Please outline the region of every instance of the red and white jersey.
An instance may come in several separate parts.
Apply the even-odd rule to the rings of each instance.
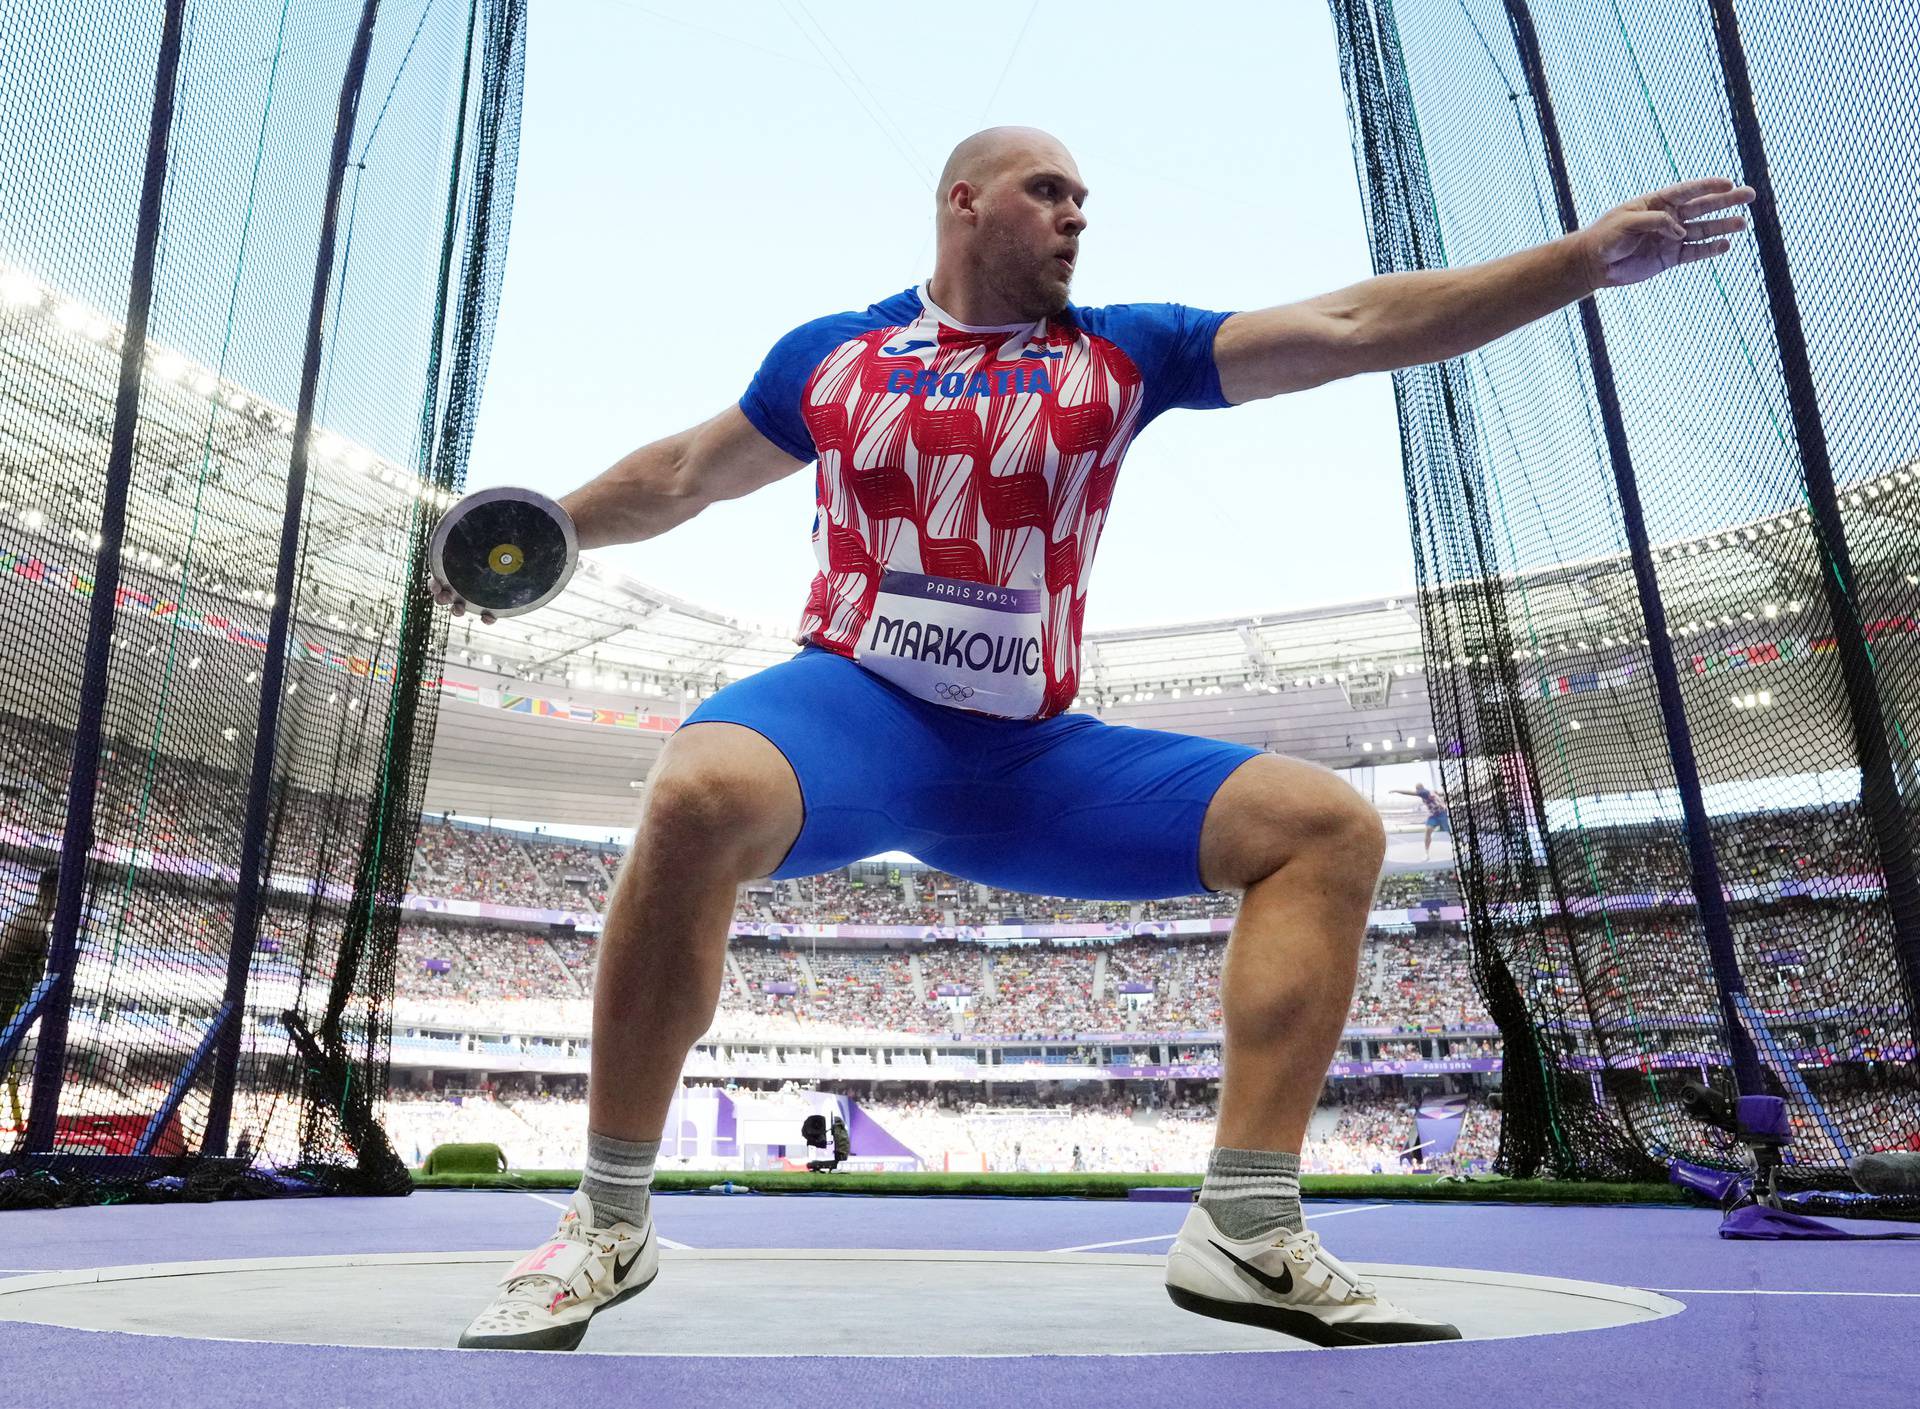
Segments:
[[[927,701],[1007,718],[1047,718],[1067,708],[1078,690],[1080,642],[1090,572],[1122,460],[1133,437],[1164,409],[1224,407],[1212,354],[1214,334],[1228,315],[1168,304],[1078,308],[1035,322],[989,327],[962,324],[935,306],[922,286],[857,312],[813,320],[776,343],[740,404],[755,428],[796,458],[817,460],[814,543],[819,564],[795,640],[838,652]]]

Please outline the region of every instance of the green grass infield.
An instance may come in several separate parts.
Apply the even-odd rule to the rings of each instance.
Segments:
[[[1126,1198],[1129,1189],[1145,1187],[1199,1188],[1200,1174],[1099,1173],[920,1173],[752,1171],[748,1172],[663,1170],[655,1173],[654,1192],[705,1192],[730,1183],[736,1193],[901,1196]],[[1690,1199],[1674,1185],[1649,1183],[1627,1184],[1541,1180],[1511,1180],[1493,1176],[1449,1178],[1427,1175],[1307,1175],[1302,1178],[1303,1195],[1318,1199],[1369,1199],[1566,1204],[1686,1204]],[[520,1170],[497,1174],[413,1174],[415,1189],[570,1190],[580,1182],[578,1170]]]

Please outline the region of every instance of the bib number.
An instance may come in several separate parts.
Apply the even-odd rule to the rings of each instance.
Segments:
[[[855,650],[856,663],[924,701],[1018,720],[1036,716],[1047,687],[1041,638],[1044,593],[1040,589],[1006,587],[887,570],[882,577],[873,612]]]

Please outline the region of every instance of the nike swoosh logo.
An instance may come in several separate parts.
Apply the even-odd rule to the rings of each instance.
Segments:
[[[883,347],[883,351],[886,355],[895,356],[906,355],[914,351],[935,345],[932,340],[916,340],[909,341],[897,347]]]
[[[1283,1266],[1279,1276],[1275,1277],[1242,1259],[1216,1241],[1209,1240],[1212,1245],[1244,1272],[1270,1291],[1278,1295],[1287,1295],[1293,1290],[1293,1284],[1290,1269]]]
[[[641,1256],[642,1249],[636,1251],[623,1261],[616,1259],[615,1264],[613,1281],[615,1286],[621,1285],[626,1279],[632,1268]]]
[[[1045,351],[1025,350],[1020,354],[1022,358],[1036,360],[1058,360],[1064,355],[1057,351]]]

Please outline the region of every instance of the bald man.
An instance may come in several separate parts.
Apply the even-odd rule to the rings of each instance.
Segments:
[[[1347,1012],[1385,840],[1376,810],[1329,770],[1213,739],[1112,725],[1069,709],[1081,686],[1081,628],[1092,566],[1126,448],[1163,412],[1224,408],[1345,377],[1455,357],[1606,286],[1626,284],[1725,250],[1752,192],[1723,180],[1694,181],[1628,202],[1577,233],[1477,267],[1390,275],[1300,303],[1232,315],[1168,303],[1075,307],[1068,294],[1088,226],[1088,185],[1062,143],[1033,128],[996,128],[965,139],[948,160],[937,190],[937,257],[929,280],[865,308],[804,323],[777,341],[739,402],[695,428],[639,449],[563,500],[583,549],[644,540],[814,463],[814,574],[789,660],[721,690],[685,720],[651,773],[637,839],[618,875],[598,950],[585,1176],[553,1239],[509,1270],[462,1346],[573,1349],[593,1315],[648,1286],[659,1264],[647,1187],[684,1057],[714,1018],[737,886],[751,877],[803,877],[894,849],[977,883],[1048,895],[1140,901],[1225,889],[1242,897],[1224,971],[1225,1063],[1217,1141],[1200,1197],[1170,1254],[1166,1288],[1181,1307],[1333,1345],[1455,1338],[1454,1327],[1395,1308],[1303,1230],[1297,1155]],[[1205,544],[1168,545],[1168,569],[1204,562]]]

